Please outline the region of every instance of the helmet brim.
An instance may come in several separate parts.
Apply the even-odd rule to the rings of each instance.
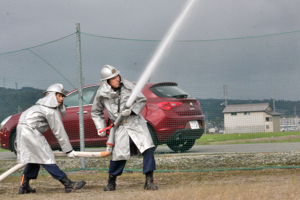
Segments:
[[[43,96],[46,96],[47,92],[53,92],[58,93],[63,95],[63,97],[66,97],[66,95],[62,93],[54,91],[44,91],[43,94]]]
[[[104,79],[101,79],[101,81],[105,81],[115,77],[119,75],[120,75],[120,71],[116,71],[115,73],[108,77]]]

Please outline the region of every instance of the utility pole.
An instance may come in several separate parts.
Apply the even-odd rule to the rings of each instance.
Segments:
[[[273,110],[275,113],[275,99],[274,88],[273,91]]]
[[[18,100],[17,104],[18,102],[18,113],[22,112],[21,111],[20,106],[20,94],[18,90],[18,82],[15,82],[16,86],[16,90],[18,94],[17,102]]]
[[[85,151],[85,144],[84,129],[84,125],[83,106],[83,100],[82,89],[83,85],[82,84],[83,80],[82,75],[82,67],[81,48],[81,44],[80,27],[80,23],[76,23],[76,41],[77,53],[78,75],[78,86],[79,104],[79,123],[80,141],[80,151]],[[85,161],[84,157],[81,157],[81,169],[85,169]]]
[[[223,86],[224,93],[225,103],[225,108],[227,105],[227,86],[225,83]]]

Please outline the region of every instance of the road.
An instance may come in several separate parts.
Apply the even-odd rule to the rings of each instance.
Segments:
[[[189,153],[205,154],[232,153],[248,153],[271,152],[277,152],[296,151],[300,149],[300,142],[296,142],[294,143],[268,143],[246,144],[241,144],[219,145],[196,145],[191,149],[186,153]],[[10,152],[0,152],[0,160],[12,160],[16,159],[16,155],[14,153]],[[164,154],[175,153],[166,146],[160,146],[156,149],[155,153],[160,154]],[[90,151],[92,152],[99,151],[99,149],[88,149],[85,151]],[[101,150],[102,151],[105,149]]]

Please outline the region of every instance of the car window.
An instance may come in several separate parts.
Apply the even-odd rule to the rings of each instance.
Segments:
[[[177,98],[187,98],[189,95],[183,90],[176,85],[169,85],[165,84],[167,85],[155,85],[150,88],[150,89],[153,93],[159,97]]]
[[[82,90],[83,96],[83,105],[86,105],[91,103],[92,99],[93,98],[96,91],[98,90],[99,86],[93,86],[85,88]],[[78,93],[78,91],[76,91],[64,98],[64,105],[67,107],[79,106]]]

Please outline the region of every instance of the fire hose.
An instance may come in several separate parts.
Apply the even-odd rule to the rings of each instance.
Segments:
[[[78,157],[85,157],[92,158],[101,157],[105,157],[109,156],[106,151],[98,152],[83,152],[77,151],[74,153],[76,153]],[[0,182],[4,180],[6,178],[12,174],[16,171],[24,167],[28,163],[19,163],[2,174],[0,176]],[[66,153],[58,151],[55,151],[53,152],[56,157],[66,157],[67,155]]]

